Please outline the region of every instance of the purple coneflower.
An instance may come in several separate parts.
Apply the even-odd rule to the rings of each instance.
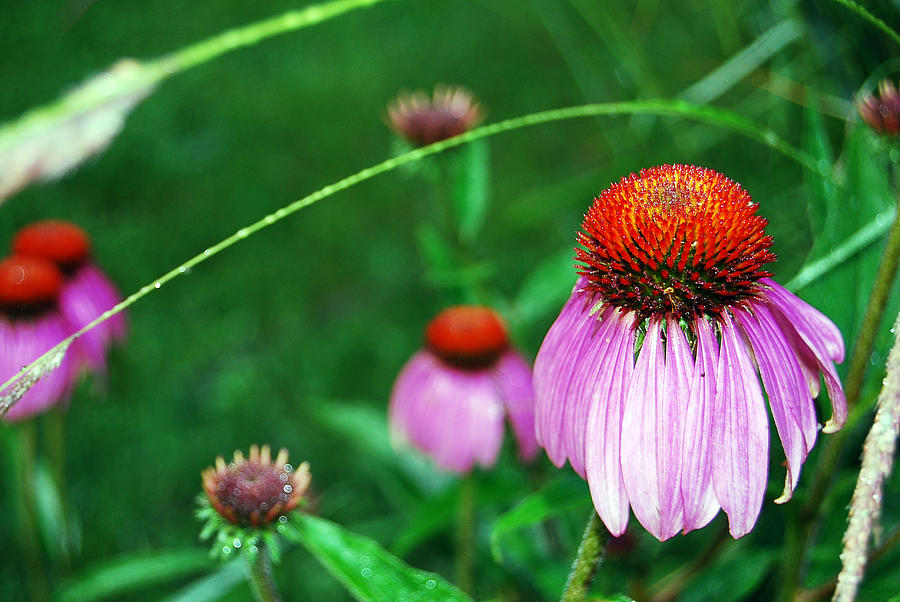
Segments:
[[[13,241],[13,251],[20,255],[39,257],[53,261],[64,274],[64,281],[59,297],[59,304],[64,317],[78,330],[121,301],[120,293],[106,275],[90,259],[90,240],[83,230],[68,221],[48,220],[31,224],[19,230]],[[123,337],[125,333],[124,316],[120,312],[81,336],[79,348],[89,369],[101,371],[105,368],[107,348],[113,340]]]
[[[258,527],[272,523],[275,519],[286,514],[298,506],[307,490],[311,480],[308,463],[304,463],[295,469],[288,462],[288,451],[282,447],[273,463],[270,447],[251,445],[249,459],[244,457],[241,451],[235,451],[232,462],[227,464],[221,456],[217,457],[215,467],[210,467],[201,472],[204,490],[212,507],[229,522],[237,525]]]
[[[52,262],[40,258],[13,255],[0,261],[0,374],[4,380],[14,375],[25,365],[34,360],[71,334],[74,329],[59,309],[59,297],[63,281],[63,275]],[[55,404],[67,395],[77,375],[72,361],[64,357],[60,366],[46,374],[23,395],[2,418],[13,421],[29,418]]]
[[[388,115],[389,125],[399,134],[413,144],[423,146],[461,134],[475,127],[483,118],[482,110],[471,93],[463,88],[436,86],[431,100],[425,92],[401,93],[388,105]]]
[[[659,540],[706,525],[722,507],[728,517],[731,534],[736,538],[749,532],[758,517],[767,481],[769,432],[766,397],[786,456],[787,477],[779,503],[789,500],[818,431],[813,400],[823,375],[834,412],[823,432],[838,431],[846,419],[846,402],[833,363],[844,359],[842,337],[832,321],[770,279],[764,266],[776,258],[769,250],[772,240],[764,231],[767,221],[755,214],[757,206],[739,184],[708,168],[666,164],[622,179],[595,199],[578,235],[579,276],[572,294],[544,340],[535,364],[536,437],[557,467],[567,461],[588,481],[596,511],[614,536],[626,531],[629,503],[638,521]]]
[[[534,433],[533,395],[530,368],[518,353],[510,348],[504,323],[492,309],[478,306],[456,306],[443,311],[428,325],[425,336],[426,346],[409,360],[397,378],[392,391],[389,414],[391,430],[430,456],[440,468],[459,473],[468,473],[476,462],[486,468],[494,465],[502,444],[504,428],[504,414],[508,417],[518,443],[520,457],[526,460],[533,457],[537,449]]]
[[[885,79],[880,82],[877,96],[867,92],[857,98],[856,105],[861,117],[872,129],[879,133],[891,136],[900,136],[900,93],[890,80]]]

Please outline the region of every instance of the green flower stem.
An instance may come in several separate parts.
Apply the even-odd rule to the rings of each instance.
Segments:
[[[596,512],[592,510],[591,516],[587,524],[575,559],[572,566],[561,600],[563,602],[577,602],[585,599],[588,591],[601,561],[604,549],[609,537],[605,528]]]
[[[476,484],[474,475],[469,474],[462,476],[460,482],[456,537],[456,581],[455,585],[468,594],[474,595],[474,583],[473,576],[475,532]]]
[[[165,56],[153,62],[150,66],[158,66],[168,76],[207,62],[229,52],[252,45],[271,37],[320,23],[358,8],[376,5],[384,0],[337,0],[331,2],[309,6],[302,9],[289,11],[281,15],[229,30]]]
[[[273,577],[271,563],[268,550],[261,541],[257,544],[258,550],[256,553],[245,553],[247,560],[247,564],[250,583],[256,602],[280,602],[281,598]]]
[[[16,433],[19,445],[19,455],[15,471],[18,478],[17,483],[19,506],[20,534],[29,586],[30,599],[39,602],[50,600],[47,575],[41,554],[41,545],[37,527],[34,473],[36,461],[36,425],[34,420],[28,420],[19,425]]]
[[[900,219],[896,210],[894,220],[889,232],[882,257],[865,313],[853,347],[844,384],[849,413],[847,423],[843,430],[829,437],[825,444],[814,474],[809,495],[806,502],[788,529],[787,538],[787,550],[782,570],[779,600],[792,600],[800,584],[805,554],[815,531],[825,498],[847,437],[855,425],[871,410],[867,405],[858,403],[866,371],[888,299],[895,282],[900,261]]]
[[[880,29],[889,36],[900,45],[900,34],[889,26],[881,19],[875,16],[864,7],[851,0],[834,0],[835,2],[844,6],[857,14],[861,17]]]
[[[62,516],[65,523],[64,533],[65,539],[61,548],[63,553],[60,559],[62,571],[67,572],[71,569],[71,560],[69,556],[70,543],[69,518],[67,506],[66,467],[66,424],[67,408],[61,406],[65,404],[58,404],[42,417],[43,436],[45,455],[49,464],[56,487],[60,494],[59,498]]]
[[[480,127],[458,136],[410,151],[361,170],[337,182],[328,185],[274,212],[243,228],[146,285],[46,352],[0,386],[0,392],[4,392],[20,380],[39,376],[50,367],[57,365],[67,347],[78,337],[127,308],[148,294],[234,244],[296,212],[312,205],[323,199],[387,172],[468,142],[529,126],[571,119],[604,115],[648,114],[686,118],[730,129],[769,146],[816,173],[821,174],[817,163],[811,156],[782,139],[770,129],[764,128],[733,112],[676,100],[646,100],[638,101],[592,104],[537,112]],[[12,392],[0,396],[0,416],[19,399],[28,387],[13,387]]]

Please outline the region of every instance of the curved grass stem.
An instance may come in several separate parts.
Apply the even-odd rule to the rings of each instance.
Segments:
[[[764,128],[733,112],[676,100],[645,100],[637,101],[591,104],[537,112],[480,127],[458,136],[407,152],[363,169],[285,206],[242,228],[146,285],[46,352],[0,385],[0,415],[4,414],[42,375],[58,366],[66,349],[75,339],[133,304],[140,299],[220,252],[294,213],[348,188],[403,166],[475,140],[530,126],[584,117],[642,114],[679,117],[707,123],[735,131],[775,149],[804,167],[817,173],[821,173],[816,161],[806,153],[781,138],[772,130]],[[19,387],[13,386],[20,380],[28,384]]]

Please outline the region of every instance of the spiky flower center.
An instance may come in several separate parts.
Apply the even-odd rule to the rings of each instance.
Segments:
[[[501,318],[490,308],[479,306],[455,306],[445,310],[432,320],[426,330],[425,339],[429,349],[449,364],[464,368],[479,368],[491,365],[508,346],[508,338],[506,328]]]
[[[37,257],[13,255],[0,261],[0,307],[8,315],[13,317],[41,312],[55,304],[62,285],[63,277],[56,265],[50,261]]]
[[[251,446],[249,460],[244,458],[240,451],[235,452],[233,461],[226,465],[221,457],[217,458],[216,467],[203,471],[204,488],[210,502],[220,515],[232,523],[243,526],[258,526],[270,523],[277,517],[295,508],[301,500],[310,480],[308,467],[305,463],[296,470],[287,462],[287,451],[282,449],[273,464],[268,446]]]
[[[738,184],[719,173],[702,167],[679,165],[662,165],[624,178],[597,197],[586,215],[577,239],[583,247],[576,249],[581,274],[588,278],[587,288],[600,294],[606,302],[635,311],[641,318],[655,316],[679,319],[719,313],[725,308],[759,293],[758,279],[772,275],[762,267],[776,258],[769,250],[773,240],[763,232],[768,221],[755,214],[758,207]]]
[[[40,257],[53,261],[64,271],[72,270],[80,266],[88,257],[90,250],[90,241],[86,233],[79,227],[69,222],[58,220],[47,220],[31,224],[19,230],[13,240],[13,248],[15,253]]]

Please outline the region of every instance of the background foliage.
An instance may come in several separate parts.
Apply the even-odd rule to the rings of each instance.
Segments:
[[[764,3],[426,0],[389,2],[224,57],[169,80],[134,112],[110,150],[60,182],[26,189],[1,207],[0,245],[25,223],[50,216],[73,220],[92,234],[96,261],[129,293],[248,222],[396,151],[393,136],[383,123],[386,103],[400,90],[457,82],[476,92],[494,121],[548,108],[617,100],[677,98],[729,108],[770,128],[817,157],[834,176],[826,181],[765,146],[712,126],[643,115],[560,122],[489,138],[490,204],[466,271],[443,266],[445,232],[434,226],[438,203],[420,164],[360,185],[250,238],[132,308],[129,341],[111,357],[108,379],[82,382],[65,414],[65,489],[56,492],[48,473],[52,422],[39,420],[38,510],[50,587],[64,600],[85,600],[126,594],[132,600],[178,595],[245,598],[249,593],[233,567],[209,561],[193,512],[200,471],[219,456],[263,442],[290,448],[293,460],[311,462],[316,513],[376,540],[414,566],[452,577],[452,525],[458,485],[412,454],[397,454],[389,447],[384,417],[393,377],[418,346],[427,319],[456,297],[459,278],[479,278],[488,298],[505,312],[519,347],[532,357],[570,289],[573,234],[593,195],[631,171],[669,161],[706,165],[745,185],[770,221],[781,283],[893,206],[897,183],[886,178],[899,157],[860,125],[849,100],[873,73],[884,75],[899,67],[894,43],[838,4],[785,0]],[[0,119],[11,119],[123,56],[151,58],[225,29],[296,7],[297,2],[94,2],[6,2],[0,22]],[[508,448],[497,471],[479,474],[479,594],[526,599],[558,596],[590,505],[586,487],[569,469],[557,470],[543,457],[523,471]],[[675,582],[685,600],[771,597],[785,528],[796,503],[775,507],[781,476],[779,449],[773,445],[772,483],[757,529],[743,540],[720,542],[724,516],[705,529],[660,545],[633,522],[627,544],[614,549],[594,591],[648,599]],[[834,319],[851,345],[883,243],[878,241],[799,293]],[[2,428],[1,508],[0,531],[8,536],[0,552],[0,598],[26,597],[15,472],[23,469],[15,429]],[[855,427],[838,473],[804,585],[812,588],[837,575],[839,541],[868,417]],[[305,551],[287,546],[277,578],[288,599],[339,599],[347,594]],[[880,601],[900,590],[896,551],[873,564],[862,595]],[[890,338],[885,324],[862,399],[873,402]],[[683,577],[693,561],[713,544],[710,570]],[[866,4],[889,22],[900,22],[895,1]],[[896,525],[900,503],[886,495],[885,525]],[[814,451],[796,496],[802,501],[817,456]],[[497,518],[539,489],[524,510]]]

